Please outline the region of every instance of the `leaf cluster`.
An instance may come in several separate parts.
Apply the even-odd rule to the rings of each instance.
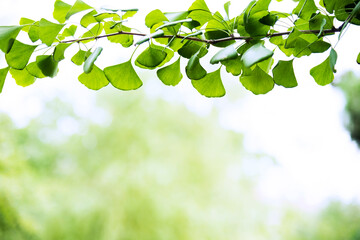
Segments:
[[[239,78],[239,82],[247,89],[255,94],[264,94],[272,90],[276,84],[290,89],[298,85],[294,70],[294,59],[329,51],[325,60],[310,70],[310,74],[319,85],[327,85],[333,81],[337,54],[327,37],[336,33],[341,37],[344,29],[350,24],[360,25],[360,2],[352,0],[339,1],[333,0],[321,0],[317,6],[313,0],[300,0],[291,13],[270,11],[271,0],[252,0],[240,14],[233,17],[230,14],[231,7],[230,2],[225,3],[223,12],[211,12],[204,0],[196,0],[186,11],[172,12],[163,12],[158,9],[152,11],[145,17],[145,24],[148,29],[148,33],[140,33],[128,26],[127,22],[137,13],[138,9],[96,9],[79,0],[72,5],[60,0],[55,0],[53,16],[57,23],[43,18],[38,21],[22,18],[18,26],[0,26],[0,48],[4,53],[8,66],[0,70],[0,93],[8,71],[19,85],[24,87],[33,84],[37,78],[54,77],[58,74],[58,63],[65,59],[65,51],[76,46],[78,50],[71,60],[75,65],[83,66],[83,72],[77,79],[89,89],[98,90],[110,84],[121,90],[135,90],[142,86],[142,81],[135,68],[155,70],[159,79],[166,85],[175,86],[183,79],[183,71],[196,90],[205,97],[220,97],[225,95],[225,90],[221,76],[221,67],[225,68],[227,72]],[[146,44],[146,48],[133,59],[134,52],[127,61],[100,69],[95,63],[104,49],[92,43],[104,38],[125,48]],[[25,43],[16,39],[20,31],[26,32],[31,43]],[[214,72],[207,72],[204,60],[219,67]],[[70,20],[73,15],[81,15],[79,25],[70,24]],[[285,57],[281,59],[273,59],[276,51],[282,52]],[[343,24],[334,27],[334,18]]]

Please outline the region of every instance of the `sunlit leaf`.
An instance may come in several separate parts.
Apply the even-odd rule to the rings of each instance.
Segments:
[[[211,57],[210,63],[213,64],[219,63],[220,61],[232,59],[237,58],[238,54],[237,50],[235,48],[234,44],[218,51],[212,58]]]
[[[58,71],[58,62],[54,60],[53,55],[39,55],[41,56],[37,56],[36,61],[39,68],[45,76],[50,77],[55,77]]]
[[[227,72],[233,74],[231,75],[237,76],[241,74],[242,70],[242,63],[241,58],[239,55],[237,58],[228,60],[221,61],[221,64],[225,66]]]
[[[178,60],[171,64],[165,67],[158,70],[157,71],[157,75],[162,82],[166,85],[171,86],[176,86],[181,80],[183,76],[181,73],[180,68],[180,58],[178,58]]]
[[[258,66],[256,66],[251,72],[246,75],[244,74],[240,76],[240,81],[245,88],[250,91],[257,95],[260,94],[265,94],[273,89],[274,85],[274,81],[270,75],[269,75],[265,72]]]
[[[15,69],[11,68],[9,70],[12,76],[15,80],[17,85],[24,87],[28,86],[34,83],[36,79],[36,78],[29,73],[26,69],[20,70]]]
[[[67,20],[65,18],[67,14],[71,8],[72,6],[60,0],[56,0],[54,6],[53,16],[59,23],[63,23]]]
[[[315,4],[314,0],[300,0],[296,8],[293,10],[293,14],[295,14],[299,16],[301,18],[305,20],[309,20],[311,17],[318,9]]]
[[[123,63],[105,68],[104,72],[107,78],[113,86],[119,89],[124,90],[133,90],[137,89],[142,86],[142,82],[141,80],[135,71],[131,63],[131,61],[128,61]]]
[[[37,78],[44,78],[46,77],[42,72],[40,68],[38,66],[36,62],[32,62],[30,63],[26,66],[26,70],[33,76]]]
[[[98,90],[108,85],[109,82],[104,73],[104,72],[95,65],[93,65],[92,70],[88,73],[82,73],[78,78],[78,80],[88,88],[94,90]]]
[[[224,4],[224,9],[226,13],[227,19],[230,19],[229,13],[229,9],[231,2],[229,1]]]
[[[186,70],[186,74],[188,78],[193,80],[197,80],[201,79],[206,76],[207,73],[205,69],[201,66],[199,56],[199,52],[195,54],[189,59],[189,60],[185,69]]]
[[[9,70],[9,67],[4,68],[0,69],[0,92],[1,94],[4,85],[7,74]]]
[[[152,44],[140,54],[135,61],[135,65],[141,68],[150,69],[154,69],[163,65],[167,62],[173,57],[174,53],[170,49],[159,46]]]
[[[90,24],[94,23],[97,23],[97,21],[94,16],[96,13],[97,15],[97,11],[93,10],[83,16],[80,21],[81,26],[85,27],[86,29]]]
[[[357,57],[357,60],[356,60],[359,65],[360,63],[360,51]]]
[[[76,32],[77,28],[77,26],[75,25],[71,25],[71,26],[65,29],[64,30],[62,34],[63,38],[64,37],[74,36]]]
[[[310,71],[311,76],[312,76],[318,85],[324,86],[331,83],[334,79],[335,65],[337,59],[337,55],[335,51],[332,49],[330,53],[330,55],[325,61],[318,65],[312,68]]]
[[[31,25],[35,23],[35,21],[27,18],[21,18],[19,23],[20,25],[24,25],[22,29],[22,31],[27,32],[28,32],[31,26]],[[28,26],[25,26],[26,25]]]
[[[168,21],[168,20],[162,12],[158,9],[152,11],[146,16],[145,20],[145,24],[148,28],[152,28],[153,26],[154,25],[161,22]]]
[[[0,49],[5,53],[9,52],[17,36],[22,28],[22,26],[0,26]]]
[[[135,43],[137,45],[139,45],[150,40],[152,38],[156,38],[164,36],[164,31],[162,30],[157,30],[157,31],[153,33],[142,38]]]
[[[34,22],[36,23],[32,23],[34,24],[30,26],[28,33],[28,35],[31,41],[34,42],[38,41],[40,39],[39,36],[39,22]]]
[[[95,62],[98,57],[101,53],[103,49],[102,47],[97,47],[93,53],[88,57],[84,63],[83,69],[84,71],[84,73],[89,74],[91,72]]]
[[[261,43],[258,43],[249,48],[242,56],[241,60],[243,61],[244,65],[244,66],[248,68],[257,63],[267,59],[271,57],[273,54],[273,52],[264,47],[265,46]]]
[[[89,40],[81,41],[84,43],[86,43],[91,41],[94,39],[91,39],[92,38],[96,39],[94,38],[99,35],[100,35],[103,30],[103,24],[101,23],[94,25],[90,30],[84,33],[81,37],[82,38],[90,38]]]
[[[15,41],[13,45],[13,46],[9,52],[5,55],[6,60],[9,66],[15,69],[24,69],[26,66],[32,54],[37,46],[35,45],[28,45],[23,43],[16,40]]]
[[[90,55],[91,53],[87,51],[82,50],[80,49],[71,59],[71,61],[75,64],[79,66],[83,64],[86,59],[87,56],[85,55],[89,54]]]
[[[92,9],[93,8],[82,1],[80,0],[76,0],[75,4],[74,4],[68,12],[65,17],[66,21],[68,19],[73,15],[80,12],[90,9]]]
[[[164,13],[165,17],[170,21],[171,21],[171,22],[180,20],[185,19],[188,17],[189,11],[183,11],[181,12],[170,12]]]
[[[134,40],[132,35],[122,34],[118,34],[120,35],[113,36],[109,36],[107,39],[111,42],[116,43],[120,43],[122,46],[127,48],[128,47],[132,46]],[[113,34],[117,33],[121,31],[127,32],[131,32],[131,28],[129,28],[123,25],[124,24],[118,25],[112,28],[112,26],[114,26],[115,22],[111,21],[104,23],[104,29],[106,34]]]
[[[278,85],[285,86],[283,87],[289,88],[296,87],[298,84],[294,73],[293,64],[293,59],[289,61],[284,61],[280,60],[277,65],[276,65],[272,71],[273,73],[274,82]]]
[[[208,97],[220,97],[224,96],[226,92],[221,79],[220,74],[220,67],[219,69],[213,72],[209,73],[203,78],[199,80],[192,80],[191,82],[193,86],[200,94],[205,96]]]
[[[194,20],[195,21],[199,22],[200,26],[202,26],[206,23],[213,18],[212,14],[209,9],[207,5],[204,0],[196,0],[190,7],[188,10],[190,12],[188,16],[190,18]]]
[[[72,44],[70,43],[62,43],[58,44],[55,48],[54,53],[54,60],[58,62],[64,59],[65,59],[64,53],[67,48]]]
[[[39,36],[40,40],[48,46],[52,46],[51,45],[54,41],[61,30],[65,25],[66,24],[56,24],[51,22],[47,20],[42,18],[39,23]]]

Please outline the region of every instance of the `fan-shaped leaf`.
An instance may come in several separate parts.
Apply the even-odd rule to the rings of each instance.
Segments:
[[[150,69],[154,69],[163,65],[167,62],[172,58],[174,53],[170,49],[159,46],[152,44],[140,54],[135,61],[135,65],[141,68]]]
[[[80,12],[90,9],[92,9],[93,8],[82,1],[81,0],[77,0],[73,6],[71,8],[66,15],[65,19],[67,20],[68,19],[73,15]]]
[[[65,59],[64,53],[65,51],[72,43],[62,43],[58,44],[55,48],[54,53],[54,60],[58,62],[59,62],[64,59]]]
[[[273,73],[274,82],[278,85],[285,86],[283,87],[289,88],[296,87],[298,84],[294,73],[293,64],[293,59],[289,61],[284,61],[280,60],[277,65],[276,65],[272,71]]]
[[[205,77],[207,73],[205,69],[201,66],[198,54],[199,54],[199,52],[195,54],[189,59],[189,60],[187,65],[185,69],[186,70],[186,74],[188,78],[193,80],[197,80],[201,79]]]
[[[119,89],[124,90],[133,90],[137,89],[142,86],[142,82],[141,80],[135,71],[131,63],[131,61],[128,61],[123,63],[105,68],[104,72],[107,78],[113,86]]]
[[[98,90],[108,85],[109,82],[105,75],[103,71],[95,65],[94,65],[89,73],[82,73],[78,78],[78,80],[88,88],[94,90]]]
[[[270,76],[265,72],[258,66],[256,66],[250,73],[244,74],[240,77],[240,81],[244,87],[252,92],[257,95],[260,94],[264,94],[272,90],[274,86],[274,82],[271,76]]]
[[[54,10],[53,15],[54,19],[56,19],[59,23],[63,23],[67,20],[65,18],[67,14],[71,8],[72,6],[60,0],[56,0],[54,6]]]
[[[58,34],[65,25],[66,24],[56,24],[51,22],[47,20],[42,18],[39,23],[38,33],[39,35],[40,40],[48,46],[52,46],[51,45],[54,41],[56,38]]]
[[[193,80],[191,81],[194,88],[201,94],[207,97],[221,97],[225,95],[225,89],[222,82],[220,75],[220,67],[219,69],[213,72],[209,73],[203,78],[199,80]]]
[[[162,82],[166,85],[171,86],[176,86],[181,80],[183,76],[181,73],[180,68],[180,58],[178,58],[178,60],[171,64],[165,67],[160,69],[157,71],[157,75]]]
[[[234,44],[231,45],[226,47],[227,48],[222,49],[219,51],[211,58],[210,63],[213,64],[219,63],[221,61],[226,60],[233,59],[237,58],[238,54],[237,50],[235,48]]]
[[[16,40],[15,41],[13,45],[13,46],[9,52],[5,55],[6,60],[9,66],[16,69],[24,69],[26,66],[32,54],[37,46],[35,45],[28,45],[23,43]]]
[[[0,48],[4,53],[8,53],[10,50],[16,38],[23,26],[0,26]]]
[[[24,87],[28,86],[34,83],[36,79],[36,78],[29,73],[26,69],[20,70],[15,69],[11,68],[9,70],[12,76],[15,80],[17,85]]]
[[[43,74],[41,70],[38,66],[36,62],[32,62],[30,63],[26,66],[26,70],[33,76],[37,78],[43,78],[47,77]]]
[[[247,50],[245,52],[242,56],[241,60],[243,61],[245,67],[249,68],[250,67],[257,63],[267,59],[270,58],[273,54],[273,52],[264,47],[265,46],[261,43],[259,43],[254,45]]]
[[[50,77],[55,77],[58,71],[58,62],[54,60],[53,55],[39,55],[41,56],[37,56],[36,61],[39,68],[44,75]]]

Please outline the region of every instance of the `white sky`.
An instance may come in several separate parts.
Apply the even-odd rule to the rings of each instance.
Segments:
[[[144,87],[147,93],[156,97],[160,96],[171,102],[182,102],[191,110],[206,117],[215,108],[219,113],[219,120],[222,126],[245,134],[246,148],[251,151],[260,151],[274,156],[278,164],[264,175],[259,190],[264,197],[274,202],[291,201],[310,207],[317,206],[332,197],[338,197],[345,201],[360,200],[360,153],[356,146],[350,139],[342,124],[341,116],[345,102],[342,96],[330,86],[318,87],[309,74],[310,68],[327,58],[325,53],[303,58],[294,62],[296,74],[298,78],[299,86],[293,89],[276,88],[268,94],[256,97],[250,92],[244,91],[237,78],[223,73],[223,79],[229,93],[227,97],[219,99],[208,99],[200,96],[184,78],[180,85],[174,88],[169,88],[155,81]],[[84,108],[86,102],[92,101],[96,93],[73,83],[75,68],[66,64],[68,71],[59,74],[58,78],[42,80],[32,86],[25,88],[17,87],[9,76],[3,92],[0,96],[0,110],[10,114],[19,125],[25,125],[27,120],[36,117],[41,111],[44,100],[49,99],[60,92],[63,98],[72,100],[84,114],[90,109]],[[8,25],[17,24],[21,16],[35,19],[46,18],[51,19],[54,0],[0,0],[0,25]],[[125,1],[106,0],[100,1],[85,1],[95,7],[111,5],[123,8],[139,8],[144,13],[157,8],[166,11],[176,11],[188,9],[193,0],[173,1],[158,0],[148,1],[139,0]],[[360,50],[358,42],[360,38],[359,28],[351,27],[336,48],[339,56],[337,63],[338,77],[348,69],[359,73],[359,68],[355,62],[356,57]],[[223,10],[224,1],[206,0],[211,11]],[[248,1],[232,1],[231,13],[240,13]],[[284,9],[292,7],[283,4]],[[293,2],[285,0],[289,4]]]

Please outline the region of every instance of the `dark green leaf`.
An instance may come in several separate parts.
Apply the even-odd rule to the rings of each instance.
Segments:
[[[226,60],[233,59],[237,58],[238,54],[237,50],[235,48],[234,44],[231,45],[226,47],[227,48],[222,49],[219,51],[211,58],[210,63],[213,64],[219,63],[221,61]]]
[[[186,58],[190,58],[201,49],[201,54],[199,54],[199,58],[200,58],[207,54],[208,50],[204,47],[202,46],[205,44],[193,41],[188,41],[185,45],[178,50],[178,54],[183,57]]]
[[[209,73],[203,78],[199,80],[192,80],[191,82],[193,86],[200,94],[205,96],[208,97],[221,97],[225,95],[226,93],[220,75],[220,67],[219,69],[213,72]]]
[[[305,20],[310,20],[311,17],[318,9],[315,4],[314,0],[300,0],[297,6],[293,11],[293,14],[295,14],[299,16],[301,18]]]
[[[58,62],[55,61],[53,57],[53,55],[39,55],[41,56],[37,56],[36,61],[39,68],[44,75],[53,78],[51,77],[55,77],[58,71]]]
[[[298,84],[294,73],[293,66],[293,59],[289,61],[284,61],[280,60],[277,65],[276,65],[272,71],[273,73],[274,82],[278,85],[285,86],[283,87],[289,88],[296,87]]]
[[[98,90],[108,85],[109,82],[104,73],[104,72],[95,65],[93,65],[92,70],[88,73],[82,73],[78,78],[78,80],[88,88],[94,90]]]
[[[56,38],[58,34],[65,25],[66,24],[56,24],[51,22],[47,20],[42,18],[39,23],[39,27],[38,32],[39,30],[39,36],[40,40],[48,46],[52,46],[51,45],[54,41]]]
[[[158,70],[157,73],[158,78],[166,85],[171,86],[176,86],[181,80],[183,76],[181,73],[180,68],[180,58],[178,58],[178,60],[171,64],[165,67]]]
[[[47,77],[43,74],[41,70],[38,66],[36,62],[32,62],[30,63],[26,66],[26,70],[33,76],[37,78],[43,78]]]
[[[15,80],[17,85],[24,87],[28,86],[34,83],[36,79],[36,78],[29,73],[28,72],[26,69],[21,70],[17,70],[17,69],[10,68],[10,70],[9,70],[12,76]]]
[[[321,53],[326,51],[330,46],[332,45],[328,43],[320,40],[321,41],[318,41],[314,42],[309,45],[309,50],[313,53]]]
[[[4,85],[7,74],[9,70],[9,67],[5,67],[7,68],[0,69],[0,92],[1,94]]]
[[[54,60],[58,62],[64,59],[65,59],[64,53],[65,51],[72,43],[62,43],[58,44],[55,48],[54,53]]]
[[[245,52],[242,56],[241,60],[243,61],[244,65],[244,66],[248,68],[257,63],[267,59],[271,57],[273,54],[273,52],[265,48],[263,44],[261,43],[259,43],[254,45],[247,50]]]
[[[244,74],[240,77],[240,81],[244,87],[252,92],[257,95],[260,94],[265,94],[273,89],[274,85],[274,81],[271,76],[270,76],[265,72],[258,66],[256,66],[251,72],[246,75]]]
[[[170,49],[159,46],[152,44],[140,54],[135,61],[135,65],[141,68],[150,69],[154,69],[163,65],[167,62],[172,58],[174,53]]]
[[[124,90],[133,90],[137,89],[142,86],[142,82],[141,80],[135,71],[131,63],[131,61],[127,61],[127,62],[113,66],[108,67],[104,69],[104,72],[107,78],[113,86],[119,89]]]
[[[242,65],[241,56],[238,56],[238,57],[234,59],[221,61],[221,64],[225,66],[227,72],[233,74],[231,75],[237,76],[241,74],[242,70]]]
[[[9,66],[15,69],[24,69],[26,66],[32,54],[37,46],[32,45],[28,45],[15,40],[13,46],[9,52],[5,55],[6,60]]]
[[[95,62],[98,57],[101,53],[103,49],[102,47],[97,47],[93,53],[91,53],[91,54],[86,60],[83,67],[84,73],[89,74],[92,70]]]
[[[22,26],[0,26],[0,48],[4,53],[8,53],[10,50],[14,41],[22,28],[24,27]]]
[[[299,36],[303,35],[302,34],[300,31],[295,28],[293,28],[293,29],[285,41],[285,48],[294,48],[296,45],[296,41],[298,40]]]
[[[145,19],[145,24],[148,28],[152,28],[153,26],[154,25],[161,22],[168,21],[168,20],[162,12],[158,9],[154,10],[147,15]]]
[[[325,61],[311,69],[310,72],[311,76],[313,77],[317,84],[321,85],[322,86],[329,84],[334,80],[334,75],[335,69],[334,67],[337,59],[337,55],[335,51],[332,49],[330,53],[330,55]]]
[[[274,26],[277,21],[279,18],[278,16],[274,14],[268,13],[268,14],[260,19],[259,22],[265,25],[272,26]]]
[[[187,77],[192,80],[197,80],[201,79],[205,77],[207,73],[205,69],[201,66],[199,56],[199,52],[195,54],[189,59],[189,60],[185,69]]]
[[[66,15],[65,19],[67,20],[68,19],[73,15],[80,12],[90,9],[92,9],[93,8],[82,1],[80,0],[76,0],[75,4],[73,5]]]
[[[54,19],[56,19],[59,23],[63,23],[67,20],[65,18],[67,14],[71,8],[72,6],[60,0],[56,0],[55,4],[54,5],[54,10],[53,15]]]

